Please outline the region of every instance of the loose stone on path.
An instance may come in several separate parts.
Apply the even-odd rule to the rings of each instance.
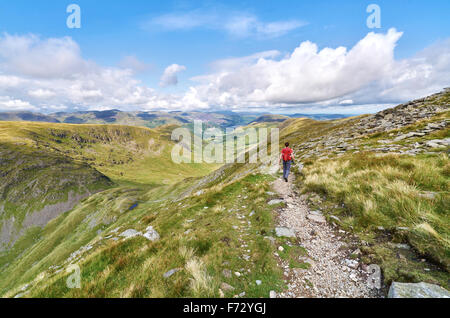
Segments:
[[[277,236],[280,237],[296,237],[294,230],[291,229],[286,227],[277,227],[275,230]]]

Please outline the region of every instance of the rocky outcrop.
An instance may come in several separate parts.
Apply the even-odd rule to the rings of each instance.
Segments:
[[[393,282],[391,286],[389,291],[388,298],[450,298],[450,292],[443,288],[437,285],[422,282],[420,283],[403,283]]]
[[[444,149],[450,145],[450,139],[418,140],[413,138],[423,138],[438,131],[448,129],[450,122],[448,118],[438,120],[429,123],[422,128],[404,133],[395,131],[424,120],[430,120],[439,114],[450,110],[450,90],[447,89],[440,93],[391,108],[372,115],[354,118],[339,122],[329,123],[328,133],[308,140],[299,145],[295,145],[294,149],[299,158],[304,159],[315,157],[326,160],[332,152],[338,156],[350,151],[358,152],[367,150],[364,140],[369,134],[391,132],[387,140],[379,140],[380,146],[371,146],[370,151],[382,153],[393,153],[415,155],[419,153],[427,152],[434,148]]]
[[[150,227],[147,227],[144,233],[138,231],[133,229],[129,229],[120,234],[119,236],[126,238],[124,239],[132,238],[138,236],[142,236],[146,238],[147,240],[152,241],[157,241],[161,238],[159,234],[152,226],[148,226]]]
[[[63,213],[73,209],[75,205],[83,199],[93,194],[109,187],[112,183],[108,178],[95,169],[83,164],[77,163],[69,158],[56,154],[5,144],[0,144],[0,175],[1,179],[0,190],[1,211],[0,216],[0,251],[11,247],[30,227],[43,227],[50,221]]]
[[[76,194],[70,191],[67,201],[63,201],[53,204],[46,205],[43,209],[33,212],[27,214],[20,226],[18,231],[15,222],[15,218],[0,220],[1,227],[0,228],[0,251],[6,247],[6,246],[14,244],[17,239],[23,235],[26,231],[32,227],[44,227],[49,222],[61,214],[74,208],[76,204],[88,196],[93,195],[89,191],[82,194]]]

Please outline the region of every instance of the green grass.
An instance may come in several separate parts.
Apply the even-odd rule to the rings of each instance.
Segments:
[[[85,163],[76,162],[70,158],[40,150],[31,149],[25,146],[20,147],[9,144],[0,144],[0,172],[2,176],[2,182],[0,186],[0,194],[2,198],[0,205],[0,221],[13,222],[13,230],[10,239],[11,243],[23,233],[23,226],[33,226],[37,221],[32,221],[31,216],[49,206],[55,206],[55,209],[64,209],[56,206],[71,199],[81,198],[106,189],[112,186],[112,182],[106,177]]]
[[[13,296],[18,287],[37,278],[28,297],[219,297],[220,283],[225,282],[235,287],[235,291],[225,295],[230,296],[245,291],[247,297],[267,297],[270,290],[282,290],[282,274],[272,256],[275,248],[264,236],[273,231],[271,208],[264,204],[271,179],[261,175],[249,175],[243,179],[231,183],[221,188],[212,189],[199,196],[191,196],[179,201],[166,200],[162,202],[146,201],[132,211],[119,212],[130,203],[117,204],[124,199],[124,194],[113,189],[106,193],[96,195],[84,201],[77,209],[54,220],[43,231],[40,242],[31,249],[27,256],[16,260],[0,276],[0,291],[11,291],[5,296]],[[68,289],[65,282],[70,273],[61,272],[56,274],[48,267],[62,263],[71,252],[89,243],[94,247],[80,262],[82,274],[82,289]],[[98,239],[96,231],[103,228],[103,238],[114,228],[121,226],[120,232],[128,228],[142,230],[150,224],[159,232],[162,240],[152,243],[141,237],[124,240]],[[110,218],[113,213],[118,219],[108,226],[99,225],[91,229],[87,228],[86,218],[94,212],[96,217]],[[225,278],[221,272],[225,269],[241,273],[242,277]],[[164,278],[163,274],[173,268],[181,268],[179,272],[168,278]],[[256,285],[256,280],[262,280],[264,284]],[[169,190],[166,195],[170,198],[173,194]],[[251,256],[247,262],[243,255]],[[244,215],[246,220],[237,218]],[[140,194],[136,191],[136,201]],[[251,210],[256,213],[250,217]]]
[[[13,220],[18,240],[0,254],[0,293],[4,293],[15,286],[33,280],[50,267],[63,261],[73,252],[97,238],[99,231],[104,231],[109,225],[134,224],[136,219],[121,216],[125,213],[136,202],[140,206],[175,198],[197,182],[197,178],[207,175],[218,167],[217,165],[199,164],[184,164],[178,165],[172,162],[170,154],[173,143],[170,138],[172,126],[160,127],[157,131],[143,128],[114,125],[79,125],[17,122],[0,122],[0,151],[2,158],[0,164],[3,181],[0,188],[4,200],[0,205],[2,220]],[[103,191],[84,200],[71,211],[68,211],[52,221],[45,228],[33,227],[26,231],[22,227],[23,221],[35,212],[49,205],[66,202],[69,196],[88,192],[92,193]]]
[[[219,166],[211,164],[175,164],[171,159],[171,150],[174,143],[169,139],[173,126],[160,127],[157,131],[143,128],[114,125],[76,125],[22,122],[0,122],[0,165],[2,180],[0,187],[0,194],[3,198],[0,207],[1,214],[0,219],[6,221],[14,219],[14,228],[10,242],[23,233],[22,226],[25,219],[48,206],[67,202],[69,198],[83,197],[106,189],[114,185],[137,187],[147,190],[162,186],[170,186],[187,178],[207,175]]]
[[[219,166],[205,164],[175,165],[170,158],[172,143],[170,139],[171,126],[162,127],[156,131],[133,127],[90,125],[71,125],[5,122],[0,124],[0,141],[10,154],[24,158],[24,153],[41,153],[43,158],[27,157],[26,164],[31,168],[19,167],[18,172],[30,171],[30,178],[42,182],[47,194],[55,191],[65,193],[47,178],[49,173],[41,165],[37,170],[36,163],[45,162],[52,170],[60,160],[63,164],[54,179],[70,176],[79,181],[75,167],[80,166],[99,175],[104,174],[114,181],[113,187],[83,200],[73,209],[54,219],[43,228],[31,228],[7,251],[0,254],[0,294],[9,297],[16,295],[24,284],[31,284],[30,291],[26,296],[39,297],[219,297],[219,285],[225,281],[251,297],[267,296],[270,290],[281,288],[281,275],[272,256],[274,248],[264,236],[273,230],[271,210],[265,205],[265,192],[269,187],[269,178],[259,175],[250,175],[243,180],[257,165],[227,165],[217,173],[207,175]],[[72,253],[88,246],[93,247],[81,257],[83,289],[70,291],[66,286],[68,259]],[[130,228],[142,231],[150,224],[161,234],[161,241],[152,243],[141,237],[126,240],[106,238]],[[223,269],[243,272],[241,277],[224,278],[222,273]],[[183,269],[168,279],[163,278],[163,274],[173,268]],[[251,225],[237,218],[237,213],[246,215]],[[242,243],[246,242],[251,252],[243,251]],[[255,285],[256,279],[265,282],[260,286]],[[248,254],[251,259],[247,261],[241,257]],[[203,190],[200,195],[194,195],[199,190]],[[21,185],[16,182],[15,191]],[[257,212],[251,218],[250,211]],[[129,210],[136,203],[136,209]]]
[[[307,250],[301,246],[298,245],[298,242],[291,242],[290,240],[286,240],[279,246],[283,247],[283,251],[278,251],[278,253],[281,258],[289,263],[289,267],[292,268],[309,269],[312,264],[307,263],[300,260],[308,255]]]
[[[206,175],[220,166],[212,164],[175,164],[171,159],[171,151],[174,144],[170,139],[172,130],[177,126],[164,126],[154,130],[146,128],[115,125],[78,125],[20,122],[0,122],[0,143],[40,150],[46,153],[67,157],[77,162],[85,164],[96,169],[113,180],[119,182],[144,184],[173,184],[186,178]]]

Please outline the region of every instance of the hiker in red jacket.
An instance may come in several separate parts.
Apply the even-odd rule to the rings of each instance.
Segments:
[[[291,165],[294,161],[294,158],[293,151],[289,146],[289,141],[285,143],[286,148],[284,148],[281,152],[281,154],[279,162],[281,165],[281,160],[283,160],[283,177],[286,183],[287,181],[288,183],[288,178],[290,171]]]

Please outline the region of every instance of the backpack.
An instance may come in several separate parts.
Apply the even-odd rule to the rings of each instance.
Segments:
[[[283,159],[284,161],[288,161],[292,160],[292,156],[291,156],[293,152],[293,150],[289,148],[284,148],[282,151]]]

